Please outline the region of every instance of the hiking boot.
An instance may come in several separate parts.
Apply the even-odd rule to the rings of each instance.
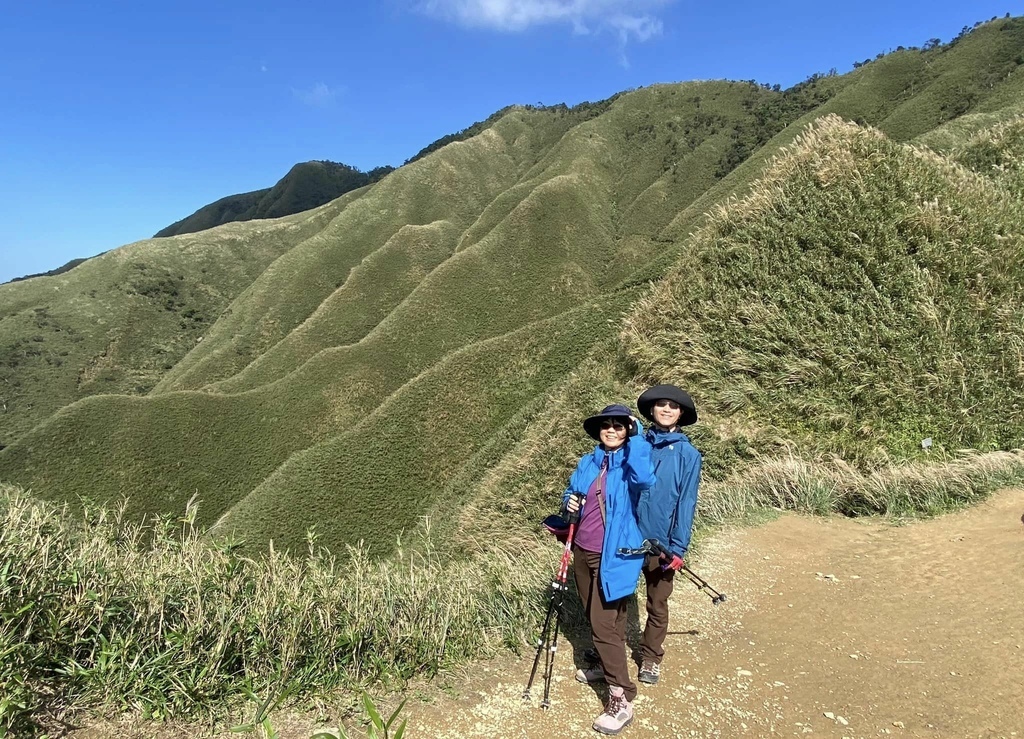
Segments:
[[[585,668],[578,669],[575,676],[576,680],[581,683],[593,683],[605,681],[605,674],[602,665],[598,664]]]
[[[623,687],[610,686],[608,702],[604,710],[593,723],[593,728],[596,732],[607,735],[617,735],[633,721],[633,706],[625,697]]]
[[[643,660],[637,679],[641,682],[652,685],[658,682],[660,675],[660,664],[649,660]]]

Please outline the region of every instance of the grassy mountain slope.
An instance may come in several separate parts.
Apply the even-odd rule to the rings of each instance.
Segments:
[[[691,432],[707,456],[698,520],[707,523],[771,505],[823,512],[913,514],[942,511],[1024,478],[1021,451],[952,456],[950,449],[1015,447],[1021,445],[1024,336],[1022,301],[1024,119],[1009,120],[957,140],[945,156],[892,140],[875,130],[828,116],[804,131],[739,198],[713,209],[662,281],[626,292],[609,292],[564,313],[454,351],[391,394],[379,407],[292,455],[252,492],[226,509],[213,531],[287,542],[315,522],[322,544],[337,546],[362,538],[379,553],[426,514],[436,523],[419,548],[374,563],[361,546],[348,549],[343,563],[320,554],[292,558],[275,549],[248,560],[231,543],[205,546],[188,513],[157,526],[152,541],[116,517],[52,509],[0,485],[0,543],[14,573],[5,614],[8,656],[0,671],[15,700],[0,721],[20,729],[47,706],[97,704],[119,713],[128,705],[161,716],[203,712],[251,686],[293,676],[304,698],[374,680],[408,679],[481,654],[490,643],[523,644],[539,614],[538,587],[550,573],[552,546],[530,535],[539,514],[549,512],[575,457],[590,445],[579,430],[580,418],[611,399],[629,401],[651,379],[684,382],[696,395],[703,419]],[[113,458],[95,468],[109,475],[150,474],[149,447],[189,440],[164,476],[206,472],[204,495],[220,493],[215,444],[237,442],[231,427],[246,423],[254,441],[289,443],[321,396],[301,391],[287,403],[269,391],[280,383],[247,393],[172,392],[149,398],[91,398],[64,410],[12,450],[28,466],[57,454],[73,465],[136,445],[143,464]],[[101,420],[114,402],[124,404],[117,440]],[[68,450],[43,430],[66,421]],[[927,431],[937,443],[930,454],[916,449],[917,436]],[[129,506],[179,502],[134,495]],[[285,413],[281,418],[238,415],[243,404],[250,413]]]
[[[619,98],[604,115],[572,126],[515,184],[490,203],[458,241],[457,252],[427,276],[381,324],[348,352],[356,364],[350,372],[392,373],[389,363],[405,376],[464,343],[499,334],[560,311],[617,283],[648,258],[657,247],[644,239],[624,240],[617,212],[622,202],[632,203],[660,173],[673,144],[668,138],[654,143],[630,132],[663,125],[673,108],[668,103],[677,91],[650,89]],[[218,391],[241,391],[274,381],[306,360],[309,353],[296,351],[291,335],[239,374],[210,387]],[[302,335],[317,334],[312,346],[329,346],[350,322],[346,284],[321,304],[302,327]],[[723,120],[742,119],[744,112],[729,83],[714,84],[706,106]],[[648,171],[633,171],[627,179],[620,174],[627,160],[654,162]],[[378,284],[392,284],[386,273],[377,273]],[[280,358],[273,372],[269,358]],[[666,220],[672,207],[663,207]]]
[[[460,231],[449,221],[436,221],[428,224],[403,226],[382,246],[370,254],[352,269],[347,280],[314,310],[312,314],[279,342],[262,354],[235,376],[210,386],[218,391],[229,392],[256,387],[273,378],[279,378],[298,367],[325,347],[354,344],[364,337],[408,296],[426,277],[431,271],[454,253]]]
[[[992,180],[1016,197],[1024,196],[1024,116],[1018,116],[977,132],[953,148],[949,154],[955,161]]]
[[[652,284],[624,322],[622,331],[549,392],[536,414],[485,472],[455,483],[462,506],[448,538],[469,541],[469,552],[509,529],[527,527],[552,506],[552,488],[587,445],[578,428],[579,420],[604,402],[631,402],[649,382],[676,382],[692,390],[702,419],[688,431],[706,457],[701,518],[713,518],[720,509],[741,509],[747,494],[768,503],[847,512],[937,510],[1005,482],[1005,478],[934,465],[934,478],[910,464],[947,460],[961,449],[994,450],[1024,446],[1024,336],[1023,203],[1017,189],[1024,160],[1024,120],[1008,122],[959,142],[950,158],[889,140],[882,133],[829,117],[804,133],[775,161],[746,197],[716,208],[663,280]],[[929,453],[919,447],[926,436],[935,442]]]
[[[276,218],[309,210],[329,202],[349,192],[374,183],[394,169],[390,167],[383,167],[365,172],[344,164],[327,161],[311,161],[297,164],[271,188],[229,196],[202,207],[192,214],[157,232],[153,238],[165,237],[201,231],[230,222]]]
[[[443,518],[501,478],[507,491],[552,484],[581,444],[575,420],[608,397],[626,399],[648,378],[674,379],[696,387],[709,424],[697,430],[713,476],[791,448],[815,455],[841,451],[866,469],[911,454],[918,434],[934,435],[941,445],[1011,446],[1011,422],[991,424],[989,414],[956,422],[940,413],[969,375],[988,393],[1007,386],[1007,366],[943,359],[942,346],[954,353],[1015,351],[1014,325],[999,311],[970,310],[972,289],[954,290],[945,283],[993,268],[971,249],[954,265],[935,252],[965,241],[989,246],[1017,216],[1005,186],[901,145],[966,112],[998,116],[1017,99],[1020,21],[987,24],[949,48],[895,53],[844,76],[815,78],[785,94],[742,82],[660,85],[624,94],[599,109],[510,110],[478,135],[445,147],[399,170],[347,203],[322,207],[320,230],[274,259],[145,398],[98,397],[71,405],[0,453],[0,476],[58,501],[84,494],[105,501],[130,492],[130,513],[177,510],[198,490],[202,520],[258,541],[300,543],[305,525],[315,522],[333,545],[372,535],[385,521],[404,529],[433,509]],[[833,121],[798,140],[807,123],[831,112],[888,128],[890,138]],[[679,355],[690,347],[689,324],[703,320],[712,334],[697,366]],[[849,401],[829,383],[863,376],[890,383]],[[914,341],[940,342],[904,367],[885,364],[895,347]],[[959,200],[958,227],[913,198]],[[651,278],[658,293],[641,302],[621,339],[619,319]],[[1017,287],[1013,276],[983,283],[990,297],[1011,299]],[[917,414],[910,399],[930,372],[935,400]],[[757,332],[726,311],[755,297]],[[804,357],[832,327],[850,344],[846,354],[830,344]],[[929,313],[962,321],[955,332],[925,322]],[[735,192],[752,197],[722,212],[713,209]],[[828,200],[814,184],[831,161]],[[552,460],[519,465],[524,449]],[[780,262],[754,248],[753,239],[772,247]],[[808,423],[802,415],[821,406],[830,410]],[[921,276],[926,268],[947,282],[933,285]],[[903,243],[913,243],[921,256],[898,254]],[[847,366],[863,354],[870,370]],[[615,373],[626,356],[634,370]],[[818,334],[799,323],[815,318]],[[743,207],[754,214],[739,226]]]
[[[618,124],[594,118],[551,140],[557,143],[542,157],[532,155],[524,159],[536,171],[521,200],[488,231],[428,273],[407,298],[361,341],[322,351],[290,374],[239,395],[161,393],[139,405],[112,398],[73,406],[9,452],[10,464],[31,476],[20,480],[43,492],[116,496],[128,488],[148,491],[132,503],[132,512],[163,510],[188,498],[196,490],[210,491],[212,474],[222,478],[215,491],[204,495],[203,519],[209,522],[241,499],[292,453],[342,432],[386,400],[389,395],[454,350],[546,320],[610,289],[644,259],[643,246],[622,249],[616,244],[612,197],[632,200],[647,183],[619,179],[620,168],[633,152],[616,152],[608,142]],[[241,322],[247,300],[273,299],[274,310],[294,310],[288,320],[297,322],[295,284],[312,293],[310,281],[292,282],[295,264],[310,251],[307,274],[323,274],[326,235],[341,220],[356,221],[351,212],[360,207],[374,211],[373,192],[391,183],[379,202],[402,203],[403,173],[418,188],[435,188],[430,173],[451,171],[444,158],[475,155],[473,147],[495,149],[500,123],[479,138],[449,147],[386,179],[313,238],[286,253],[230,308],[221,325]],[[216,327],[193,353],[231,362],[239,358],[239,336],[227,328],[228,349],[216,351]],[[57,446],[62,445],[77,461],[74,473],[65,477],[35,460],[51,457]],[[378,467],[365,456],[362,463],[342,468],[356,496]],[[197,407],[208,397],[217,420],[196,429]],[[279,274],[287,275],[290,293],[283,298],[271,287]],[[570,322],[565,330],[586,343],[592,332]],[[532,153],[519,118],[513,119],[515,137]],[[351,518],[343,511],[336,511],[334,526]],[[657,102],[661,94],[642,91],[644,100]],[[624,309],[627,298],[619,296],[612,304]],[[327,316],[344,321],[345,310]],[[99,449],[107,450],[106,462],[95,455]],[[421,201],[407,196],[413,209]],[[164,382],[177,381],[173,370]],[[88,435],[74,431],[88,426]],[[261,318],[272,327],[266,311]],[[319,308],[311,299],[307,309]]]
[[[0,445],[8,444],[63,406],[90,395],[117,393],[144,394],[199,342],[229,304],[278,257],[322,229],[326,212],[313,212],[261,225],[258,229],[231,224],[208,232],[162,241],[138,242],[90,259],[64,274],[30,279],[0,286],[0,433]],[[330,207],[344,207],[341,200]]]
[[[489,643],[524,644],[537,617],[553,546],[533,535],[539,515],[549,513],[576,456],[591,446],[579,428],[581,418],[610,401],[631,402],[648,381],[675,381],[692,389],[702,415],[690,434],[706,455],[698,521],[704,525],[770,506],[818,512],[916,514],[944,511],[1021,480],[1024,376],[1024,130],[1016,72],[1000,78],[959,118],[884,131],[820,113],[824,103],[892,122],[912,98],[884,105],[859,86],[869,64],[854,77],[814,80],[800,99],[767,94],[756,103],[786,107],[770,124],[746,128],[742,115],[721,128],[702,116],[721,89],[721,111],[750,94],[750,85],[666,86],[621,96],[595,115],[573,117],[552,133],[544,110],[502,144],[507,153],[533,131],[537,145],[514,161],[515,172],[466,213],[388,225],[365,250],[337,233],[304,253],[302,240],[272,263],[267,284],[242,292],[221,319],[262,308],[292,321],[286,328],[268,324],[237,345],[223,332],[213,353],[191,356],[179,391],[86,398],[57,412],[0,453],[0,476],[33,486],[35,494],[65,503],[80,494],[110,502],[128,493],[126,516],[172,511],[151,539],[116,517],[53,509],[0,484],[0,541],[12,572],[0,632],[0,680],[13,696],[0,723],[30,734],[32,713],[85,704],[173,717],[229,705],[231,695],[292,675],[303,699],[369,682],[408,679],[480,655]],[[292,556],[258,547],[250,560],[228,542],[212,547],[180,512],[194,493],[201,499],[198,522],[216,533],[301,546],[308,526],[345,558]],[[272,288],[288,291],[287,271],[315,277],[318,250],[341,269],[293,316],[276,303]],[[369,560],[360,538],[379,556],[401,531],[405,545],[423,516],[432,527],[394,557]],[[703,192],[664,161],[674,142],[691,173],[713,183]],[[345,219],[351,203],[326,205],[318,233]],[[271,350],[218,359],[256,340]],[[447,146],[419,162],[444,165]],[[753,154],[735,168],[733,153],[751,145]],[[970,52],[965,36],[948,54]]]
[[[505,117],[506,126],[495,126],[469,141],[458,143],[399,170],[373,187],[357,208],[349,209],[301,249],[294,250],[267,270],[248,292],[231,306],[231,315],[212,329],[205,341],[172,371],[156,390],[194,389],[235,374],[309,317],[324,300],[345,283],[351,269],[394,236],[402,227],[446,220],[464,229],[496,194],[508,186],[517,173],[522,158],[529,162],[535,134],[543,136],[547,130],[527,127],[524,116]]]
[[[1020,204],[991,182],[933,156],[896,145],[879,134],[831,119],[805,135],[743,203],[723,209],[694,242],[670,275],[641,303],[626,327],[625,348],[643,378],[673,378],[695,388],[708,414],[759,427],[748,434],[787,442],[811,455],[834,454],[866,465],[914,455],[925,436],[948,448],[1002,448],[1021,444],[1021,373],[1021,270],[1014,266],[1022,253]]]
[[[417,529],[421,517],[437,510],[441,493],[471,458],[496,459],[501,450],[488,448],[488,441],[518,419],[521,409],[546,393],[555,382],[567,375],[579,359],[609,328],[635,296],[622,294],[619,301],[604,300],[457,351],[401,387],[363,420],[352,419],[348,429],[295,455],[230,510],[218,523],[218,534],[229,531],[249,541],[297,543],[311,527],[333,540],[326,543],[364,541],[373,552],[387,552],[393,547],[396,533]],[[339,501],[344,501],[344,516],[338,516]]]
[[[875,126],[898,142],[924,136],[938,127],[955,126],[960,116],[971,118],[967,113],[1000,111],[1019,103],[1024,96],[1024,71],[1021,67],[1021,50],[1024,46],[1024,27],[1019,18],[985,24],[953,44],[926,50],[906,49],[892,53],[841,76],[813,76],[806,82],[808,94],[822,103],[799,118],[746,159],[727,177],[708,189],[687,208],[679,212],[676,218],[660,235],[663,239],[680,242],[713,206],[732,194],[742,194],[761,173],[779,148],[792,142],[808,123],[826,115],[837,115],[857,123]]]

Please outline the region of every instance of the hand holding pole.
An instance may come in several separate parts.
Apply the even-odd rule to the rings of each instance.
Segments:
[[[690,569],[681,558],[671,553],[655,539],[646,539],[639,548],[632,549],[628,548],[618,548],[618,553],[622,555],[633,555],[654,554],[663,560],[669,559],[669,564],[662,567],[680,570],[701,590],[706,592],[712,599],[713,605],[718,605],[727,600],[726,594],[718,591],[709,584],[702,578]],[[679,560],[679,567],[673,567],[675,560]]]
[[[580,493],[575,492],[570,495],[566,508],[568,513],[568,531],[562,556],[555,577],[552,582],[547,613],[544,619],[537,645],[537,650],[527,685],[523,694],[523,699],[528,700],[539,665],[541,655],[545,654],[544,681],[544,692],[541,706],[544,710],[550,707],[550,693],[560,626],[561,607],[566,587],[569,565],[572,554],[572,546],[585,499]]]

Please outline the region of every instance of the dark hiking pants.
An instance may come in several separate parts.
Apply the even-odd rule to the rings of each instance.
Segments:
[[[668,601],[673,589],[673,580],[675,572],[671,570],[662,570],[660,561],[655,555],[649,555],[644,563],[643,573],[646,584],[647,602],[646,600],[647,620],[641,643],[641,656],[643,660],[660,664],[664,655],[663,645],[668,632],[669,613]]]
[[[599,572],[601,554],[578,548],[574,549],[573,566],[576,584],[591,628],[593,641],[604,671],[607,684],[624,688],[626,699],[632,702],[637,694],[637,687],[630,677],[626,651],[627,598],[606,602],[601,592]]]

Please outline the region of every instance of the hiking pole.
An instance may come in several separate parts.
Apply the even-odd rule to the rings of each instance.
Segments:
[[[726,594],[720,592],[715,589],[698,575],[694,572],[684,563],[682,569],[689,579],[697,586],[699,590],[705,591],[712,599],[713,605],[718,605],[727,600]]]
[[[568,519],[568,531],[565,545],[556,575],[552,582],[548,608],[537,644],[537,649],[528,682],[522,696],[524,701],[528,701],[539,665],[542,651],[545,655],[544,692],[541,708],[547,710],[550,706],[550,691],[560,623],[560,615],[566,587],[568,569],[576,526],[579,522],[584,498],[578,493],[573,493],[581,504],[575,513],[570,513]]]
[[[684,563],[682,570],[687,577],[702,591],[711,597],[712,603],[716,606],[727,600],[726,594],[719,592],[693,571]],[[618,552],[625,555],[648,554],[655,554],[661,559],[671,559],[671,553],[667,550],[655,539],[645,539],[640,548],[633,549],[625,548],[620,548]]]

